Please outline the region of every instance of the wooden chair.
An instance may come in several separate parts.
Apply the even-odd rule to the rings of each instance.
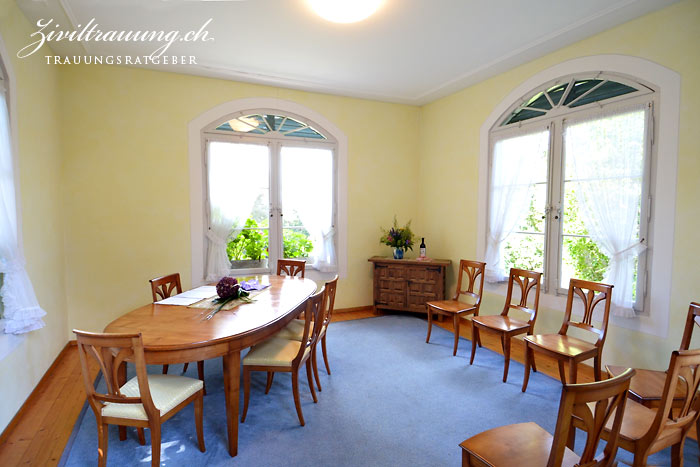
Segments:
[[[558,334],[529,335],[524,338],[525,348],[525,371],[522,389],[524,393],[528,383],[531,364],[534,368],[534,351],[540,352],[558,360],[559,372],[562,383],[567,383],[564,368],[566,362],[569,366],[569,383],[576,383],[578,363],[593,358],[594,362],[594,375],[596,382],[601,380],[601,357],[606,336],[609,317],[612,291],[613,286],[572,278],[570,282],[564,320]],[[598,340],[593,344],[566,334],[570,326],[588,331],[597,334]],[[572,321],[572,312],[574,293],[581,298],[584,313],[580,321]],[[602,302],[604,306],[601,327],[597,328],[592,324],[594,309]]]
[[[205,452],[203,433],[203,384],[200,380],[174,375],[147,375],[141,334],[100,334],[73,330],[77,337],[77,344],[87,399],[95,414],[98,431],[98,466],[106,466],[108,443],[108,425],[132,426],[151,429],[152,466],[160,465],[161,425],[188,404],[194,401],[196,432],[200,451]],[[94,358],[98,363],[107,387],[107,394],[99,393],[95,390],[88,366],[88,356]],[[137,376],[120,386],[119,381],[120,368],[127,359],[134,362]]]
[[[312,351],[312,365],[317,386],[319,391],[322,390],[318,373],[317,356],[316,348],[320,340],[321,343],[324,361],[327,372],[330,376],[331,372],[329,366],[326,347],[326,331],[331,321],[334,308],[334,304],[337,286],[338,276],[336,275],[333,280],[325,283],[325,293],[323,301],[323,323],[315,346]],[[275,337],[279,337],[303,342],[304,320],[296,319],[278,333]]]
[[[500,315],[473,316],[472,321],[472,347],[470,365],[473,364],[476,351],[477,343],[480,339],[480,331],[486,331],[499,334],[505,358],[503,378],[503,382],[507,381],[510,358],[511,338],[516,335],[523,334],[532,335],[537,315],[540,291],[540,285],[542,273],[513,268],[510,269],[508,285],[504,308]],[[528,313],[530,317],[527,322],[507,316],[511,309],[517,310]],[[520,301],[516,304],[511,303],[514,281],[518,284],[520,291]],[[534,289],[534,308],[529,308],[527,302],[529,294]]]
[[[151,286],[153,302],[156,302],[170,297],[174,289],[176,290],[177,294],[183,293],[179,273],[175,273],[149,280]],[[204,361],[198,361],[197,363],[198,375],[199,379],[204,382]],[[169,364],[164,364],[162,368],[162,373],[167,375],[169,368]],[[187,371],[189,363],[184,363],[183,372]],[[206,387],[204,392],[206,396]]]
[[[636,376],[631,380],[629,398],[646,406],[652,408],[659,406],[662,398],[667,372],[658,370],[636,369]],[[688,350],[690,347],[694,328],[700,325],[700,303],[692,302],[689,307],[679,350]],[[674,399],[673,406],[677,408],[681,407],[685,398],[684,386],[679,385]],[[607,365],[606,370],[610,376],[615,376],[622,371],[620,366]],[[700,426],[698,426],[698,432],[700,432]]]
[[[301,278],[305,278],[305,266],[306,260],[283,259],[279,259],[277,263],[277,275],[282,275],[283,271],[287,275],[293,277],[299,274]]]
[[[687,350],[683,351],[673,351],[666,377],[661,401],[657,408],[649,408],[632,400],[628,401],[619,436],[608,426],[604,428],[603,439],[612,439],[617,438],[619,447],[634,454],[633,466],[647,466],[647,457],[670,446],[672,459],[671,465],[678,466],[683,465],[683,449],[685,440],[692,425],[698,421],[700,400],[695,397],[700,381],[700,350]],[[678,386],[682,386],[685,396],[678,412],[672,418],[669,415]],[[574,425],[577,427],[581,425],[581,420],[575,420]],[[573,447],[573,436],[569,444]]]
[[[603,381],[584,384],[567,384],[563,386],[557,422],[553,436],[534,422],[503,426],[483,432],[461,443],[463,466],[478,466],[509,467],[514,465],[559,467],[564,466],[613,466],[618,446],[615,440],[615,434],[620,431],[625,413],[626,398],[630,380],[634,374],[634,370],[630,369],[618,377]],[[573,431],[572,420],[586,420],[586,424],[581,427],[587,431],[586,445],[580,458],[573,450],[567,448],[566,444]],[[595,456],[602,429],[607,423],[611,428],[610,440],[600,455]]]
[[[426,303],[428,318],[428,327],[426,343],[429,343],[432,326],[432,317],[433,313],[441,315],[451,316],[453,320],[454,330],[454,341],[453,356],[456,355],[458,346],[460,321],[464,315],[471,315],[478,316],[481,301],[483,293],[485,263],[476,261],[462,260],[460,262],[456,292],[452,300],[431,301]],[[468,283],[466,288],[462,290],[463,277],[466,272]],[[477,279],[479,279],[479,284],[478,293],[474,291]],[[461,301],[459,300],[463,295],[467,301]]]
[[[300,308],[305,312],[305,323],[302,341],[298,341],[275,337],[269,339],[258,345],[253,346],[243,360],[244,400],[244,406],[241,420],[242,424],[245,420],[249,404],[251,371],[267,371],[267,381],[265,395],[269,392],[273,380],[274,372],[291,372],[293,395],[297,413],[301,426],[305,425],[299,396],[298,379],[299,368],[305,363],[308,382],[314,403],[317,403],[312,376],[312,363],[311,356],[323,322],[322,315],[323,298],[325,293],[325,288],[309,298]]]

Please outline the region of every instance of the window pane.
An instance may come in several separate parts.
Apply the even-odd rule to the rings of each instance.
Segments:
[[[268,250],[269,184],[269,151],[267,146],[214,141],[209,143],[209,197],[211,205],[220,206],[222,218],[231,220],[234,231],[227,245],[228,256],[234,269],[257,267],[265,267]]]
[[[565,179],[564,218],[561,263],[561,288],[568,287],[568,278],[573,277],[597,281],[606,281],[615,285],[614,304],[626,308],[632,308],[636,298],[636,283],[640,237],[641,197],[646,141],[646,106],[641,106],[616,114],[605,114],[587,121],[565,123],[564,132]]]
[[[324,250],[324,236],[332,235],[333,213],[333,152],[329,149],[281,147],[281,193],[283,214],[283,253],[286,258],[308,257],[318,254]]]
[[[589,237],[574,237],[565,235],[563,239],[562,254],[561,278],[560,283],[560,288],[568,288],[570,279],[575,278],[598,282],[603,281],[609,263],[609,259]]]
[[[549,130],[528,134],[523,134],[500,140],[495,143],[490,167],[489,210],[489,224],[487,240],[487,278],[493,281],[503,280],[511,267],[542,270],[544,259],[544,235],[545,227],[543,218],[547,196],[547,168],[549,144]]]
[[[544,250],[544,234],[532,234],[514,233],[509,236],[505,242],[504,251],[504,259],[506,270],[513,268],[517,268],[543,272]]]
[[[572,104],[571,107],[575,107],[615,97],[633,92],[635,92],[637,89],[624,85],[624,84],[612,81],[608,81],[584,97]]]
[[[603,81],[601,80],[586,80],[576,81],[573,86],[573,89],[571,89],[565,100],[564,105],[567,105]]]

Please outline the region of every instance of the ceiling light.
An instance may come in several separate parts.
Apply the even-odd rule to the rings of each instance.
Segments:
[[[361,21],[373,14],[385,0],[307,0],[311,7],[319,16],[329,21],[340,23],[351,23]]]

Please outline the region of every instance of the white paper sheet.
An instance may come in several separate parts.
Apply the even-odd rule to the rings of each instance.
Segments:
[[[217,295],[216,288],[215,286],[203,286],[190,290],[177,295],[184,298],[196,298],[200,299],[209,298]]]
[[[163,305],[172,305],[187,306],[197,302],[201,300],[201,298],[193,297],[183,297],[180,295],[177,295],[170,297],[160,301],[156,302],[156,304]]]

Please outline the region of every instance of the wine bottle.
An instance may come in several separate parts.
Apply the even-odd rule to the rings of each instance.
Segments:
[[[426,246],[424,240],[424,238],[423,237],[420,246],[420,257],[426,257]]]

